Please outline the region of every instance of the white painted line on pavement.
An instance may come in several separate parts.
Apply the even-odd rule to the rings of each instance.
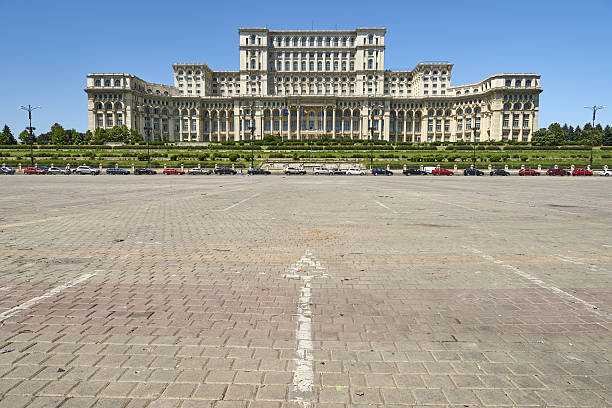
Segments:
[[[329,276],[325,272],[326,268],[321,266],[320,262],[311,258],[311,253],[306,250],[306,254],[299,259],[290,269],[290,273],[284,275],[285,278],[299,280],[303,282],[299,295],[297,313],[296,336],[297,345],[296,352],[297,357],[294,361],[295,366],[293,376],[293,387],[292,392],[296,395],[290,400],[303,408],[310,408],[314,406],[312,393],[314,388],[314,366],[312,335],[312,310],[310,305],[312,292],[311,287],[312,280],[315,276],[313,273],[325,278]]]
[[[219,211],[223,211],[223,212],[235,207],[247,201],[260,195],[259,193],[244,199]]]
[[[391,210],[391,208],[380,202],[376,200],[373,201],[382,207],[386,209]]]
[[[94,272],[89,274],[85,274],[64,284],[60,285],[40,296],[31,299],[19,305],[0,314],[0,322],[1,322],[15,315],[21,311],[29,308],[44,299],[52,297],[56,295],[66,289],[76,285],[87,280],[96,275]]]
[[[612,314],[599,310],[598,307],[579,298],[552,285],[550,285],[543,281],[525,272],[514,266],[492,257],[477,249],[464,246],[461,247],[472,252],[493,263],[501,266],[528,280],[542,288],[550,291],[569,300],[570,302],[581,304],[593,312],[607,319],[612,319]]]

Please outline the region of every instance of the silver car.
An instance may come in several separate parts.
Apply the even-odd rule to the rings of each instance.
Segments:
[[[51,167],[47,169],[47,174],[58,174],[65,175],[70,174],[70,171],[68,170],[56,167]]]
[[[96,175],[100,173],[99,169],[96,169],[92,167],[88,166],[80,166],[73,172],[76,174],[87,174]]]

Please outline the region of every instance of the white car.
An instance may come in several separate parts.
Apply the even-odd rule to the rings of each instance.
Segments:
[[[606,169],[608,170],[603,170],[599,172],[599,175],[602,176],[608,176],[612,175],[612,169]]]
[[[100,173],[99,169],[96,169],[92,167],[88,166],[80,166],[73,172],[76,174],[87,174],[96,175]]]
[[[67,170],[56,167],[51,167],[47,169],[47,173],[50,174],[61,174],[65,175],[70,173],[67,172]]]
[[[302,169],[295,167],[287,167],[284,169],[284,173],[287,175],[293,174],[302,175],[306,174],[306,171]]]
[[[350,168],[346,170],[346,174],[349,175],[365,175],[365,173],[364,171],[357,168]]]
[[[323,167],[315,167],[313,171],[313,174],[316,175],[320,175],[324,174],[329,175],[333,175],[333,170]]]

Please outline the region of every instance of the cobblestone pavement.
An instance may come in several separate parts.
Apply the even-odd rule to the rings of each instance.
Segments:
[[[0,407],[232,407],[503,406],[612,407],[612,211],[609,180],[602,178],[522,178],[162,176],[22,176],[0,178]]]

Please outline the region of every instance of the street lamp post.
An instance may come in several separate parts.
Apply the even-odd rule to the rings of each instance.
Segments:
[[[254,167],[254,140],[253,142],[254,136],[255,127],[254,125],[255,121],[254,114],[254,103],[252,103],[250,107],[251,122],[250,124],[251,136],[250,140],[251,144],[251,169],[255,168]]]
[[[370,107],[370,128],[369,126],[371,142],[370,159],[370,164],[371,170],[373,169],[374,137],[374,108],[381,109],[384,107],[381,105],[373,105],[373,103]]]
[[[143,131],[144,129],[147,143],[147,168],[151,169],[151,164],[150,147],[149,143],[150,139],[150,131],[151,129],[149,125],[147,125],[147,122],[149,122],[150,118],[147,111],[148,108],[141,106],[137,106],[138,110],[142,112],[146,113],[146,119],[145,124],[143,127]]]
[[[588,106],[584,106],[585,110],[586,109],[592,110],[592,127],[593,137],[595,134],[595,124],[596,112],[599,110],[605,109],[607,107],[603,105],[595,105],[591,107]],[[593,155],[593,146],[591,141],[590,163],[591,169],[592,167]]]
[[[20,106],[19,109],[24,110],[28,112],[29,123],[29,127],[27,127],[28,132],[29,130],[30,137],[31,159],[31,164],[32,168],[34,166],[33,151],[33,130],[35,129],[32,125],[32,111],[40,108],[40,106],[32,107],[31,105],[27,105],[27,107],[25,106]]]

